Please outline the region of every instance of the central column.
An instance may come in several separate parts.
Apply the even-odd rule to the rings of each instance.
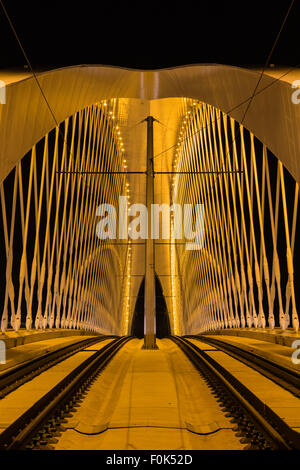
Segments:
[[[146,200],[148,216],[148,235],[145,246],[145,281],[144,304],[144,349],[157,349],[156,342],[156,307],[155,284],[155,262],[154,241],[151,235],[151,207],[154,202],[154,178],[153,155],[153,123],[155,120],[152,116],[148,116],[145,120],[147,123],[147,168],[146,191]]]

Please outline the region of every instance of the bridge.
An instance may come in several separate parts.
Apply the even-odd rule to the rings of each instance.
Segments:
[[[23,399],[30,387],[29,379],[16,388],[12,376],[27,365],[35,378],[34,362],[57,353],[53,372],[68,360],[75,371],[83,354],[97,354],[98,368],[88,374],[92,391],[102,371],[101,396],[107,403],[94,423],[93,418],[98,406],[95,391],[88,395],[89,404],[79,417],[72,417],[68,427],[84,434],[104,433],[108,438],[81,441],[62,435],[56,448],[142,448],[180,448],[223,448],[238,449],[243,448],[218,408],[203,418],[206,399],[214,410],[213,397],[202,389],[208,385],[218,393],[216,382],[200,381],[210,366],[231,385],[224,394],[246,402],[249,423],[246,427],[254,448],[299,448],[300,411],[298,403],[299,365],[291,359],[299,333],[299,277],[297,259],[298,206],[300,173],[299,152],[300,107],[295,103],[297,72],[273,67],[264,71],[214,64],[206,64],[147,71],[92,65],[74,66],[32,74],[25,72],[1,72],[0,78],[5,84],[5,104],[0,105],[0,174],[2,262],[0,299],[2,340],[6,347],[6,363],[0,366],[1,406],[8,410]],[[16,446],[16,420],[22,418],[21,432],[27,434],[23,444],[32,448],[50,445],[36,430],[25,431],[25,415],[32,403],[0,421],[0,444],[7,448]],[[149,237],[151,204],[157,204],[158,222]],[[198,239],[196,206],[201,207],[201,233]],[[259,417],[250,413],[262,403],[266,407]],[[246,384],[239,373],[240,366],[253,382]],[[275,398],[294,415],[278,410]],[[148,210],[148,223],[143,227],[142,210]],[[227,403],[230,415],[238,406]],[[112,429],[127,428],[126,436]],[[129,429],[137,428],[129,440]],[[118,402],[118,385],[122,391]]]

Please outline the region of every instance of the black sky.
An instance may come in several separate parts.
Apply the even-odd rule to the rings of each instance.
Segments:
[[[37,1],[3,0],[24,47],[34,67],[51,67],[86,63],[115,65],[140,68],[157,68],[177,65],[208,62],[240,65],[263,64],[271,48],[289,5],[290,0],[232,1],[218,1],[184,0],[180,2],[158,1],[120,1],[87,0],[79,2],[65,0]],[[296,65],[300,60],[299,38],[300,26],[300,1],[296,0],[291,13],[272,57],[271,63],[286,65]],[[18,45],[1,10],[0,11],[0,68],[23,66],[25,62]]]

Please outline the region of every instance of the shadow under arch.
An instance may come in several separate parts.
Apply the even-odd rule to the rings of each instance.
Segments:
[[[155,274],[156,309],[156,334],[157,338],[162,338],[170,335],[171,333],[169,317],[168,315],[166,302],[163,293],[162,287],[160,282],[157,276]],[[134,311],[131,329],[131,334],[139,338],[144,338],[144,297],[145,277],[141,283]]]

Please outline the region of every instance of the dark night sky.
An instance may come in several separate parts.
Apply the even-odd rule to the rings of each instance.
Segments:
[[[213,62],[238,65],[263,64],[271,48],[286,12],[290,1],[221,1],[182,0],[181,2],[155,1],[139,1],[87,0],[80,2],[65,0],[37,1],[3,0],[31,62],[34,67],[48,67],[89,63],[116,65],[141,68],[155,68],[194,63]],[[299,0],[296,0],[277,47],[271,59],[271,63],[295,65],[300,61],[299,38],[300,9]],[[1,9],[0,18],[0,67],[4,68],[22,66],[25,62]]]

